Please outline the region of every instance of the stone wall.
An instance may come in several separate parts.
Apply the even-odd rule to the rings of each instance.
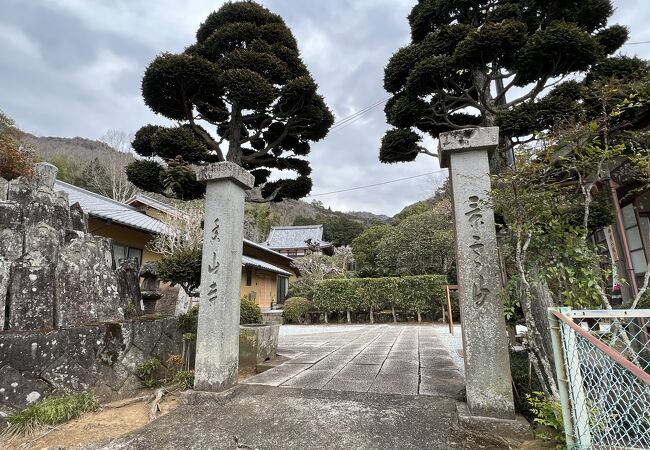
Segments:
[[[35,165],[35,175],[29,178],[22,177],[8,182],[0,177],[0,422],[5,414],[51,395],[77,391],[91,391],[104,401],[130,396],[143,387],[136,373],[136,366],[152,358],[158,358],[164,365],[170,355],[181,353],[181,336],[176,332],[176,318],[125,321],[125,317],[137,317],[143,313],[137,266],[127,259],[117,271],[112,269],[111,240],[89,234],[86,215],[78,204],[70,205],[66,194],[52,190],[58,169],[50,164],[40,163]]]
[[[89,234],[86,216],[78,204],[70,206],[66,193],[53,191],[57,168],[49,164],[40,163],[35,165],[35,175],[29,178],[21,177],[9,182],[0,178],[0,330],[20,331],[54,329],[97,322],[123,320],[129,302],[140,303],[126,295],[120,296],[116,275],[112,268],[111,245],[110,240]]]
[[[181,354],[181,338],[176,329],[176,318],[107,323],[47,331],[9,332],[0,333],[0,416],[53,394],[88,390],[95,393],[101,400],[108,401],[132,396],[143,387],[135,372],[138,365],[152,358],[158,358],[164,365],[170,355]]]

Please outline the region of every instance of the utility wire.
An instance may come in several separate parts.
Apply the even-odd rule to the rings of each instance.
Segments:
[[[353,119],[357,116],[362,115],[372,109],[384,103],[390,99],[390,97],[386,98],[378,101],[370,105],[365,107],[358,111],[336,122],[332,128],[340,126],[352,119]]]
[[[398,182],[421,177],[443,172],[447,172],[448,169],[441,169],[436,171],[435,171],[413,176],[401,178],[383,182],[362,186],[361,186],[323,193],[311,194],[305,197],[314,197],[333,194],[374,187],[387,184]]]
[[[645,44],[650,43],[650,41],[641,41],[637,42],[629,42],[622,45],[634,45]]]
[[[388,101],[390,97],[388,97],[377,102],[371,105],[366,107],[351,115],[344,118],[337,122],[331,127],[330,132],[337,131],[346,127],[353,123],[359,119],[366,114]]]

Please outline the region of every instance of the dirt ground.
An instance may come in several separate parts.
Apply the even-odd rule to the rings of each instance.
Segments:
[[[121,402],[105,405],[102,410],[95,413],[85,414],[80,418],[50,429],[42,430],[33,435],[14,439],[8,443],[0,443],[1,448],[11,450],[24,450],[58,448],[74,449],[78,446],[117,437],[135,430],[148,423],[149,402],[144,401],[117,408],[111,407]],[[178,395],[168,393],[160,404],[161,411],[160,415],[164,415],[176,408],[178,401]]]
[[[114,407],[123,403],[123,400],[104,405],[101,411],[85,414],[80,418],[49,429],[43,429],[31,436],[15,438],[9,442],[0,442],[0,450],[38,450],[54,448],[63,448],[71,450],[80,446],[109,439],[116,438],[140,428],[148,423],[149,402],[144,401],[120,407]],[[176,408],[179,400],[178,392],[166,394],[160,405],[161,411],[159,416],[163,416]],[[243,381],[255,374],[255,369],[240,368],[238,381]]]

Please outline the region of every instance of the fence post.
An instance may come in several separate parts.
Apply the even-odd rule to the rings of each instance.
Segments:
[[[567,308],[562,308],[550,307],[547,312],[552,343],[554,361],[562,411],[563,421],[565,432],[567,448],[573,448],[575,445],[573,423],[571,412],[569,385],[569,381],[567,377],[566,360],[562,344],[560,322],[551,311],[560,311]]]
[[[571,406],[573,413],[575,439],[578,449],[587,449],[591,448],[591,432],[589,422],[589,412],[583,384],[581,369],[580,354],[577,345],[576,331],[569,326],[562,328],[561,337],[566,351],[565,356],[569,387],[571,398]],[[569,320],[573,320],[570,316],[571,309],[562,307],[559,312],[568,317]]]

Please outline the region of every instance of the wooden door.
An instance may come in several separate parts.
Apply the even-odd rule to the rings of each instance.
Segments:
[[[258,305],[262,308],[270,308],[272,303],[271,288],[271,281],[269,277],[260,273],[259,278],[259,290]]]

